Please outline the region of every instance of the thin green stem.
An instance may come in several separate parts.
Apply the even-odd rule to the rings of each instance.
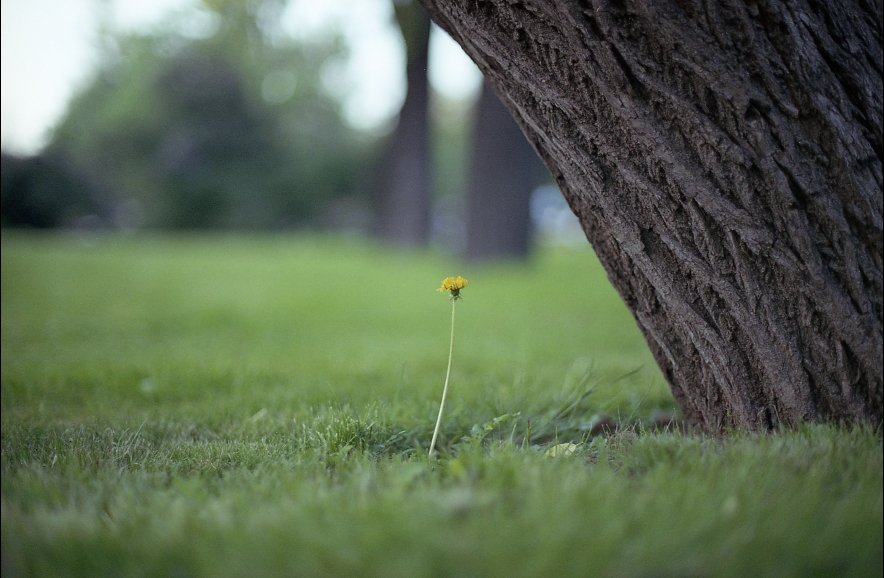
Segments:
[[[432,459],[437,438],[440,427],[445,401],[447,395],[453,352],[454,323],[455,317],[455,308],[456,300],[452,299],[452,307],[451,330],[449,356],[447,369],[441,403],[429,451],[428,458]]]

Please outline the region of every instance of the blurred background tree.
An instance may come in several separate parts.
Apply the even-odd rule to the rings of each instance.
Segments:
[[[505,106],[488,83],[483,82],[482,90],[474,115],[466,191],[466,239],[465,256],[471,260],[522,259],[527,257],[531,248],[532,226],[530,207],[532,194],[546,172],[534,150]]]
[[[429,241],[432,199],[430,175],[431,167],[430,148],[430,89],[428,77],[429,44],[431,29],[430,18],[418,2],[410,0],[394,0],[394,14],[405,44],[407,92],[384,161],[384,175],[376,203],[377,222],[375,231],[385,241],[406,246],[424,245]]]
[[[387,154],[384,179],[377,204],[377,232],[382,239],[401,245],[424,245],[435,235],[443,247],[476,260],[528,257],[531,241],[530,197],[541,180],[544,170],[535,152],[508,111],[488,85],[484,85],[467,125],[461,122],[464,111],[458,109],[458,103],[445,102],[441,95],[431,94],[428,72],[431,21],[419,2],[408,0],[393,0],[397,22],[405,40],[407,92]],[[430,226],[432,200],[436,196],[435,232]],[[435,142],[432,153],[428,147],[431,140]],[[430,115],[430,108],[436,108],[437,115]],[[459,155],[453,148],[463,149]]]
[[[275,228],[314,224],[332,200],[356,193],[368,148],[367,138],[342,122],[339,103],[324,88],[323,75],[346,55],[343,43],[335,35],[313,43],[294,43],[276,29],[277,16],[285,4],[280,0],[204,0],[202,25],[183,30],[169,25],[154,33],[121,36],[106,32],[104,61],[93,82],[74,99],[42,156],[56,159],[74,174],[87,175],[89,181],[102,183],[102,217],[122,226],[138,224],[158,228]],[[4,224],[10,224],[15,216],[4,197]],[[80,203],[82,210],[95,210],[97,204]]]
[[[2,194],[2,226],[25,226],[39,228],[78,227],[101,225],[95,222],[99,214],[109,215],[112,209],[107,203],[100,184],[88,175],[78,171],[64,159],[54,154],[45,153],[29,157],[17,156],[3,152],[0,161],[0,190]]]
[[[433,28],[422,6],[413,0],[386,0],[391,30],[400,32],[407,92],[396,119],[375,127],[360,122],[347,107],[353,62],[361,62],[360,71],[372,70],[371,57],[351,49],[356,22],[342,20],[318,34],[295,37],[283,23],[289,0],[201,0],[197,9],[172,14],[151,29],[122,33],[106,12],[99,36],[103,54],[97,72],[70,102],[47,147],[30,159],[3,154],[2,226],[143,228],[154,229],[237,229],[332,228],[374,232],[380,239],[397,245],[421,246],[431,242],[445,251],[475,259],[526,258],[531,247],[530,197],[543,175],[535,154],[502,104],[487,86],[477,95],[449,98],[430,83],[431,45],[445,34]]]

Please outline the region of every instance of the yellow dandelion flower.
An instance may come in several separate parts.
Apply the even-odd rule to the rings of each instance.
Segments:
[[[428,459],[433,458],[436,443],[439,432],[450,379],[453,351],[455,308],[456,302],[460,297],[460,290],[468,286],[468,280],[460,276],[455,277],[450,277],[443,279],[441,287],[437,290],[441,292],[450,291],[451,294],[450,299],[452,305],[451,328],[448,363],[441,401],[438,415],[429,449]]]
[[[455,300],[460,298],[460,290],[468,286],[469,281],[461,276],[449,277],[443,280],[441,287],[437,290],[440,292],[451,291],[451,299]]]

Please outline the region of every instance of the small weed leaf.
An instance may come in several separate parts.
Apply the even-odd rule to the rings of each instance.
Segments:
[[[545,452],[545,456],[550,457],[554,457],[573,456],[577,451],[579,445],[572,443],[561,443],[553,446]]]

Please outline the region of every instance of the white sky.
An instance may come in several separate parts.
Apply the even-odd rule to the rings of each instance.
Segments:
[[[173,11],[185,11],[199,4],[199,0],[1,0],[0,5],[0,40],[3,48],[0,66],[0,109],[2,120],[0,144],[4,150],[21,154],[35,153],[45,144],[52,127],[65,113],[67,103],[77,90],[86,84],[98,63],[97,33],[100,13],[106,9],[112,25],[127,30],[142,30],[159,23]],[[352,48],[353,58],[344,72],[346,84],[353,87],[345,104],[345,116],[355,126],[368,129],[385,124],[398,110],[404,97],[404,48],[392,17],[392,0],[291,0],[282,20],[283,29],[297,37],[320,33],[327,26],[340,26]],[[430,81],[435,89],[450,98],[473,98],[482,80],[479,72],[454,42],[437,28],[431,38]]]

